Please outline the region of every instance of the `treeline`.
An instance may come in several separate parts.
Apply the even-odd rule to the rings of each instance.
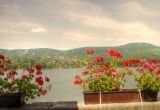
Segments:
[[[12,61],[13,65],[14,63],[15,68],[26,68],[34,66],[35,64],[39,64],[40,65],[44,68],[76,68],[80,67],[81,60],[74,58],[62,57],[64,56],[54,58],[50,58],[46,56],[47,57],[42,56],[44,57],[11,57]]]

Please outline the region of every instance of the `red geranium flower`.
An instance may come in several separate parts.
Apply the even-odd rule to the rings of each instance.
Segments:
[[[150,62],[150,63],[157,64],[158,63],[157,59],[152,59]]]
[[[0,71],[0,75],[4,75],[4,71]]]
[[[112,56],[118,59],[122,58],[122,56],[118,51],[114,50],[106,50],[106,53],[108,53],[108,55]]]
[[[42,67],[41,66],[36,64],[36,65],[33,66],[38,70],[36,71],[41,71],[42,69]]]
[[[42,86],[44,83],[43,78],[40,76],[36,78],[36,82],[40,85]]]
[[[0,60],[4,60],[5,59],[4,55],[1,55],[0,53]]]
[[[89,73],[86,71],[82,72],[83,75],[85,76]]]
[[[46,75],[45,77],[45,81],[49,82],[50,80]]]
[[[13,81],[15,79],[15,75],[19,75],[18,74],[15,70],[13,70],[7,74],[7,77],[12,79]]]
[[[22,79],[24,80],[27,79],[27,75],[22,75]]]
[[[122,62],[122,65],[125,66],[131,66],[135,64],[140,63],[140,60],[136,59],[134,60],[130,60]]]
[[[2,64],[1,63],[0,68],[4,68],[4,64]]]
[[[103,64],[102,66],[104,70],[108,70],[109,69],[109,65],[107,64]]]
[[[104,57],[100,56],[99,56],[95,59],[97,59],[97,62],[104,62]]]
[[[36,75],[37,74],[38,75],[42,75],[42,71],[37,71]]]
[[[30,74],[34,73],[34,69],[33,68],[29,68],[28,71]]]
[[[79,75],[76,75],[75,78],[74,84],[80,85],[80,83],[81,85],[83,81]]]
[[[104,72],[99,72],[97,73],[93,73],[93,76],[96,77],[100,77],[104,75]]]
[[[116,70],[112,69],[110,69],[109,72],[110,75],[112,75],[116,74]]]
[[[94,50],[88,49],[87,52],[88,55],[93,55],[94,54]]]
[[[42,95],[46,95],[47,91],[46,89],[42,89],[41,92]]]

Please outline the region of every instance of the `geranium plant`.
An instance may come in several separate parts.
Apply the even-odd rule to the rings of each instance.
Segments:
[[[123,88],[125,81],[126,83],[125,77],[126,71],[117,69],[117,65],[120,64],[122,57],[122,56],[118,51],[114,50],[106,50],[106,54],[113,58],[112,59],[109,63],[105,56],[99,55],[101,56],[94,56],[94,50],[87,50],[87,58],[85,59],[83,63],[84,65],[83,69],[85,70],[82,72],[82,76],[78,75],[75,76],[74,84],[82,86],[83,89],[87,91],[107,91],[115,91],[119,90]]]
[[[134,71],[132,69],[132,71],[130,70],[132,74],[135,78],[135,80],[137,83],[137,89],[140,91],[149,91],[156,92],[160,91],[160,63],[155,59],[150,60],[152,61],[148,61],[145,59],[141,59],[143,60],[135,60],[133,63],[133,60],[127,61],[124,62],[124,66],[132,66],[136,64],[137,66]]]
[[[34,67],[29,68],[25,71],[22,73],[17,72],[14,68],[14,66],[10,60],[3,55],[0,55],[0,95],[2,95],[12,93],[20,93],[24,94],[26,100],[35,98],[36,96],[45,95],[47,92],[47,90],[50,90],[51,86],[49,83],[50,79],[46,76],[43,76],[42,73],[43,71],[41,66],[36,64]]]

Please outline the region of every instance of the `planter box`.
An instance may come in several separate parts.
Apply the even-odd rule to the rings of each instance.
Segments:
[[[84,103],[87,104],[100,104],[101,101],[101,104],[112,103],[118,103],[133,102],[138,102],[140,101],[139,92],[136,90],[124,90],[122,91],[117,91],[105,92],[101,92],[101,99],[100,96],[100,92],[91,92],[87,91],[83,92],[84,96]]]
[[[2,95],[0,97],[0,107],[20,107],[20,106],[25,104],[24,97],[24,95],[19,93],[12,93],[8,94]]]
[[[157,101],[158,92],[148,91],[142,91],[141,93],[142,97],[142,101]]]

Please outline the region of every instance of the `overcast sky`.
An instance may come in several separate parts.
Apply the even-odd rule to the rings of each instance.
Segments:
[[[145,42],[154,44],[160,46],[160,0],[0,0],[0,48],[7,49],[15,49],[38,48],[51,48],[63,50],[81,47],[90,46],[115,46],[122,45],[127,43],[136,42]]]

